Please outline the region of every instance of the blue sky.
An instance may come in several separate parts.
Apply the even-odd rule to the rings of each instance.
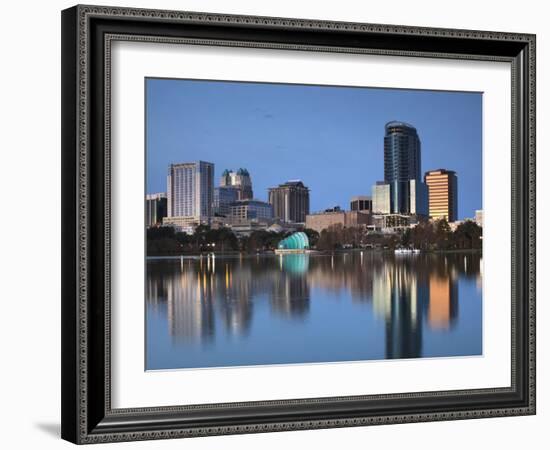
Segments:
[[[311,211],[319,211],[335,205],[348,209],[350,197],[357,195],[371,195],[371,187],[377,180],[383,180],[383,148],[384,126],[390,120],[406,121],[417,128],[422,147],[422,173],[431,169],[443,168],[456,171],[458,179],[458,218],[474,217],[474,210],[482,208],[482,93],[472,93],[368,88],[160,79],[146,79],[146,107],[147,193],[165,192],[167,168],[170,163],[203,160],[215,163],[215,186],[223,169],[247,168],[251,174],[255,198],[266,201],[268,188],[292,179],[301,179],[310,189]]]

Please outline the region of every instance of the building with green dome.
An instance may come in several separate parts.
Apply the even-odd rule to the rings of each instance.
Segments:
[[[279,242],[278,247],[275,252],[279,254],[288,253],[305,253],[310,248],[308,236],[303,232],[296,232],[285,238]]]
[[[229,188],[234,189],[237,193],[237,200],[242,200],[253,199],[253,194],[251,177],[249,171],[245,168],[240,168],[236,171],[226,169],[223,171],[220,180],[220,188]]]

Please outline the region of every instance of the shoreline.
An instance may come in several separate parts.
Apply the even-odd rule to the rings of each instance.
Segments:
[[[313,250],[306,253],[292,253],[278,254],[273,251],[265,251],[254,253],[250,253],[234,251],[230,252],[208,252],[188,254],[172,255],[146,255],[145,260],[172,260],[177,259],[192,260],[213,257],[217,258],[232,257],[246,258],[271,256],[275,257],[301,254],[316,256],[349,253],[355,253],[364,252],[384,254],[394,254],[394,249],[380,249],[368,248],[366,249],[356,248],[354,249],[337,249],[333,251],[323,251]],[[478,254],[482,255],[482,249],[452,249],[450,250],[424,250],[415,255],[438,254]]]

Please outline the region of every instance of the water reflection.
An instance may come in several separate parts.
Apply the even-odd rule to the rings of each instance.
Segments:
[[[321,255],[209,257],[154,261],[147,262],[147,367],[153,368],[196,367],[320,361],[343,361],[352,359],[401,358],[479,354],[481,350],[481,283],[480,256],[475,254],[426,254],[405,256],[364,251]],[[466,290],[464,297],[459,299],[462,284]],[[305,346],[301,351],[295,348],[297,344]]]

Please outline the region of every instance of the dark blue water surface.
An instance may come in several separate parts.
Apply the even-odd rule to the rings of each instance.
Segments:
[[[146,369],[192,368],[368,360],[382,359],[478,355],[482,354],[482,308],[480,255],[469,253],[402,255],[369,251],[351,251],[326,255],[321,254],[237,256],[211,256],[147,261],[146,300]]]

